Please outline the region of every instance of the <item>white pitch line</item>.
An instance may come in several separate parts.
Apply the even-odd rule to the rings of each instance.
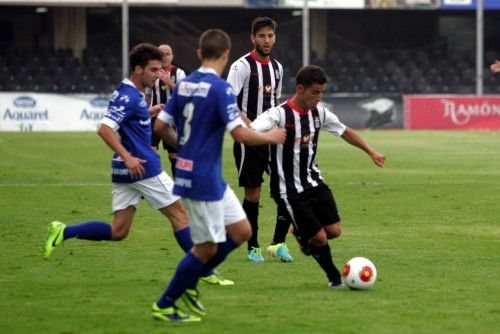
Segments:
[[[106,186],[111,184],[109,183],[53,183],[49,184],[43,183],[6,183],[4,184],[0,183],[0,187],[91,187]]]

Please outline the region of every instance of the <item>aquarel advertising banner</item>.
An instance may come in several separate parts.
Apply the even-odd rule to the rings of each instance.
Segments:
[[[409,95],[403,97],[405,116],[405,129],[435,129],[458,130],[496,130],[500,129],[500,96],[496,95],[486,95],[482,96],[470,95]]]
[[[66,95],[35,93],[0,93],[0,131],[96,131],[98,125],[101,119],[107,111],[109,101],[109,97],[92,94],[82,94]]]

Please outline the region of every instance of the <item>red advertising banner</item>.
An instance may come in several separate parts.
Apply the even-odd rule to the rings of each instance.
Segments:
[[[405,129],[438,129],[461,130],[475,129],[476,130],[500,130],[500,95],[485,95],[481,96],[469,95],[408,95],[403,97],[405,120]]]

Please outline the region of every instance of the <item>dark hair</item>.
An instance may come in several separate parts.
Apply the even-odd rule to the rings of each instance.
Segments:
[[[328,80],[326,75],[322,68],[318,66],[314,65],[309,65],[301,68],[298,72],[296,76],[296,84],[301,85],[307,88],[315,83],[320,84],[325,84]]]
[[[230,38],[227,33],[222,30],[218,29],[209,29],[204,32],[201,36],[199,40],[199,48],[201,51],[201,59],[217,59],[221,57],[224,52],[231,49],[231,42]]]
[[[131,72],[133,72],[135,67],[138,65],[143,68],[147,66],[148,62],[151,60],[156,60],[163,61],[163,55],[161,51],[155,46],[151,44],[146,43],[142,43],[133,47],[133,48],[129,54],[129,64]]]
[[[272,19],[268,17],[258,17],[253,20],[251,27],[251,35],[254,36],[256,35],[257,31],[264,27],[270,27],[275,33],[277,28],[277,23]]]

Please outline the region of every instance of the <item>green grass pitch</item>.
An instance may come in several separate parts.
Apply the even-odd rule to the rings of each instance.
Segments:
[[[491,333],[498,332],[500,321],[500,132],[364,131],[360,134],[387,156],[386,168],[376,168],[363,152],[326,133],[321,133],[318,159],[323,175],[333,190],[343,218],[343,236],[330,243],[338,267],[353,256],[366,256],[377,265],[379,279],[373,289],[366,291],[334,290],[327,288],[327,280],[315,262],[301,254],[293,237],[288,236],[288,245],[296,260],[290,264],[283,264],[269,257],[261,264],[248,264],[244,248],[237,249],[220,268],[223,274],[237,283],[232,287],[199,286],[208,316],[196,324],[174,324],[155,321],[150,314],[150,306],[161,294],[182,255],[166,219],[143,202],[140,206],[129,237],[121,242],[91,242],[72,239],[56,249],[49,262],[42,259],[40,250],[47,223],[55,219],[71,224],[94,219],[110,221],[111,217],[109,168],[111,152],[94,133],[0,133],[0,333],[218,333]],[[260,243],[266,248],[273,234],[275,209],[264,184],[260,221]],[[224,176],[241,198],[242,192],[237,185],[230,138],[226,138],[224,153]],[[163,156],[165,168],[169,172],[168,160]]]

